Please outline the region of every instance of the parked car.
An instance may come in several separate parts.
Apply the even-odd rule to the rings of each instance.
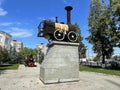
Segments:
[[[120,60],[112,60],[111,63],[111,67],[116,69],[120,69]]]

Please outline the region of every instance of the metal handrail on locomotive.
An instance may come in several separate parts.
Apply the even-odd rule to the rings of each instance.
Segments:
[[[67,24],[62,23],[58,23],[57,17],[56,16],[56,21],[46,20],[44,20],[39,24],[38,29],[38,37],[44,37],[48,39],[48,40],[52,40],[63,41],[76,42],[77,40],[77,35],[75,31],[74,32],[75,29],[73,25],[71,23],[71,18],[70,20],[71,14],[70,12],[73,8],[70,6],[66,6],[65,9],[67,12]]]

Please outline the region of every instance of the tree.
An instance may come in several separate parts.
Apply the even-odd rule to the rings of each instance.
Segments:
[[[10,63],[13,63],[11,64],[16,63],[24,63],[24,59],[20,53],[18,52],[15,53],[11,52],[11,59]]]
[[[117,54],[116,56],[113,57],[114,60],[117,60],[118,58]]]
[[[21,50],[20,54],[24,60],[25,59],[26,59],[28,55],[32,54],[35,60],[36,58],[36,54],[37,56],[36,51],[37,50],[29,48],[25,47],[24,47],[22,51]]]
[[[94,52],[101,56],[102,56],[102,63],[105,63],[105,57],[108,58],[110,58],[111,54],[112,56],[113,50],[113,46],[111,42],[112,41],[111,38],[110,32],[108,24],[109,24],[110,13],[109,12],[108,7],[103,0],[103,2],[100,1],[102,0],[92,0],[90,4],[90,11],[88,19],[88,22],[90,35],[87,39],[92,45],[93,43],[93,48]]]
[[[78,44],[79,42],[79,48],[78,46],[79,54],[79,58],[83,58],[86,57],[86,48],[84,44],[82,43],[83,37],[81,35],[81,31],[78,24],[76,23],[75,22],[74,27],[76,29],[74,29],[77,34],[78,37],[77,42]]]
[[[10,55],[8,51],[4,48],[0,47],[0,62],[5,62],[10,61]]]
[[[110,18],[109,21],[110,19],[109,25],[109,29],[111,30],[111,34],[110,32],[112,38],[112,42],[114,45],[114,47],[120,47],[120,38],[119,40],[120,36],[120,0],[110,0],[109,10],[110,12]]]
[[[35,50],[37,51],[37,58],[39,63],[43,63],[42,62],[44,58],[44,54],[41,50],[40,48]]]
[[[96,61],[100,60],[100,55],[97,54],[94,58],[93,60]]]

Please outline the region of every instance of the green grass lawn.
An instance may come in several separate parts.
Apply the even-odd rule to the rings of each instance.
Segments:
[[[0,70],[17,70],[19,66],[19,64],[12,64],[8,65],[0,65]]]
[[[96,72],[101,73],[107,74],[120,76],[120,70],[116,70],[106,69],[98,67],[90,66],[86,66],[80,65],[79,70],[82,71]]]

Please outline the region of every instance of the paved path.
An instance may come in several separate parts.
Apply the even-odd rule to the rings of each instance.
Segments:
[[[50,84],[44,85],[39,79],[39,69],[40,71],[39,67],[41,66],[37,65],[37,67],[32,67],[34,68],[28,67],[26,67],[22,65],[21,64],[18,70],[7,70],[3,72],[1,72],[0,77],[0,88],[1,88],[0,90],[120,90],[120,77],[116,76],[102,74],[98,73],[86,72],[80,72],[80,81],[78,82],[70,82],[64,83]]]

